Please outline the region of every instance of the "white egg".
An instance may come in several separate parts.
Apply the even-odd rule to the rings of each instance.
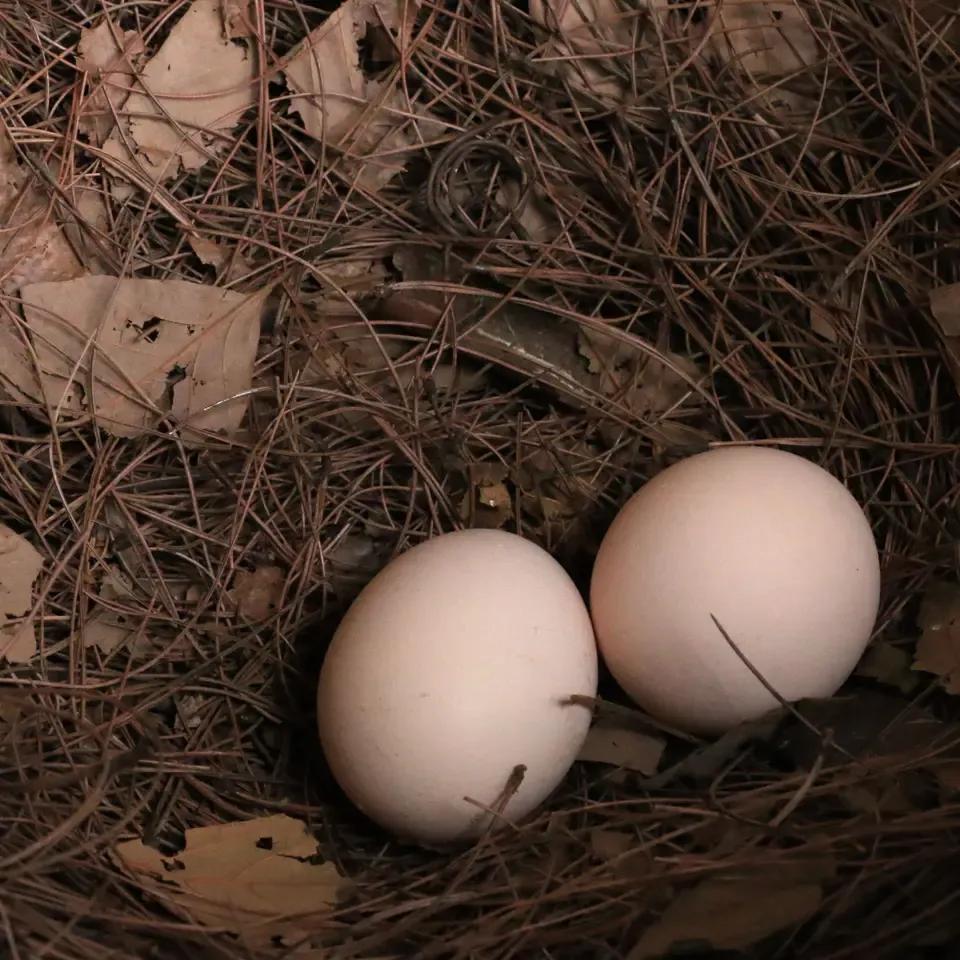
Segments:
[[[601,545],[591,581],[591,609],[601,655],[624,690],[651,714],[678,727],[700,733],[716,733],[774,708],[778,701],[721,634],[714,616],[746,659],[786,701],[833,695],[853,670],[870,637],[878,611],[880,587],[879,558],[871,529],[859,504],[835,477],[803,457],[764,447],[728,447],[694,456],[663,471],[639,490],[618,514]]]
[[[413,548],[389,564],[361,593],[339,626],[323,664],[318,691],[318,719],[321,742],[334,776],[354,803],[372,819],[404,838],[433,845],[477,836],[490,822],[489,810],[510,794],[502,813],[511,821],[526,815],[546,799],[567,773],[584,741],[590,722],[590,709],[569,702],[572,695],[596,695],[597,655],[589,614],[578,590],[559,564],[538,546],[515,535],[493,530],[472,530],[443,535]],[[512,794],[511,776],[520,765],[525,768],[520,784]]]

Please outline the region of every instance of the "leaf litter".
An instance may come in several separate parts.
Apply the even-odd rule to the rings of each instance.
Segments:
[[[830,862],[748,867],[728,877],[710,877],[675,895],[659,919],[646,929],[627,956],[628,960],[650,960],[681,944],[705,946],[721,950],[744,950],[781,931],[798,926],[816,914],[823,900],[823,881],[833,876],[836,867]]]
[[[372,28],[386,28],[402,50],[409,44],[418,3],[414,0],[346,0],[289,55],[282,68],[292,95],[292,109],[299,114],[307,135],[328,146],[337,148],[353,160],[360,184],[375,192],[388,184],[406,165],[413,147],[436,136],[442,127],[411,102],[399,87],[397,71],[384,79],[367,77],[360,63],[360,42],[366,39]]]
[[[253,571],[239,570],[234,577],[234,585],[231,594],[238,612],[241,616],[256,622],[263,621],[276,614],[280,604],[286,580],[286,573],[281,567],[267,565],[256,567]]]
[[[0,657],[11,663],[26,663],[38,651],[34,621],[29,615],[34,605],[33,586],[42,568],[42,558],[38,551],[24,538],[0,522],[0,625]]]
[[[230,39],[226,32],[219,0],[194,0],[171,30],[165,41],[136,77],[136,88],[123,103],[120,126],[104,144],[103,153],[113,160],[110,171],[122,181],[115,184],[114,193],[119,199],[130,195],[132,183],[147,187],[172,179],[182,171],[195,171],[226,149],[228,135],[255,101],[256,62],[249,41]]]
[[[67,279],[80,276],[83,268],[54,218],[50,202],[36,186],[34,176],[18,162],[13,145],[4,129],[0,125],[0,292],[16,294],[24,284],[45,280]],[[5,321],[0,327],[0,350],[15,349],[16,340]]]
[[[143,39],[137,31],[121,30],[109,16],[104,16],[95,27],[83,27],[78,47],[78,66],[88,77],[88,82],[92,90],[81,106],[78,119],[79,129],[98,145],[105,143],[115,125],[114,117],[119,112],[131,90],[139,62],[145,51]]]
[[[195,922],[232,931],[250,944],[267,943],[276,937],[297,938],[305,921],[297,922],[296,917],[315,916],[334,908],[349,889],[349,882],[331,862],[318,863],[318,844],[303,822],[280,814],[256,819],[187,829],[183,852],[168,856],[136,839],[123,842],[116,847],[116,857],[129,872],[154,877],[153,895],[170,901]]]
[[[165,416],[172,416],[190,438],[202,431],[231,432],[239,427],[247,406],[246,392],[250,387],[266,290],[248,295],[182,280],[120,279],[104,276],[90,276],[68,281],[28,285],[20,292],[32,349],[0,355],[0,375],[25,401],[41,401],[61,417],[92,415],[100,426],[116,436],[135,437],[155,427]]]
[[[935,674],[940,677],[947,692],[953,694],[960,694],[960,585],[954,583],[936,582],[929,587],[923,599],[918,619],[918,626],[923,630],[917,644],[914,669]]]
[[[657,770],[666,745],[663,739],[637,730],[605,723],[595,723],[591,728],[577,758],[581,762],[607,764],[652,776]]]

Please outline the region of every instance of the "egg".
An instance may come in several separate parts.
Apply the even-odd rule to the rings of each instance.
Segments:
[[[491,822],[493,809],[508,820],[518,820],[542,803],[566,775],[582,745],[592,718],[588,707],[570,702],[572,695],[595,696],[597,680],[597,654],[590,617],[579,591],[560,565],[544,550],[519,536],[496,530],[470,530],[445,534],[416,546],[389,563],[361,592],[338,627],[324,661],[318,685],[318,722],[321,743],[332,773],[352,802],[373,820],[402,838],[433,846],[477,837]]]
[[[853,670],[871,635],[880,602],[880,568],[877,548],[868,521],[856,500],[835,477],[803,457],[767,447],[724,447],[688,458],[664,470],[634,494],[618,514],[601,543],[591,580],[591,610],[601,655],[621,687],[650,714],[674,726],[699,734],[714,734],[761,715],[779,702],[725,639],[717,623],[770,687],[787,701],[833,695]]]

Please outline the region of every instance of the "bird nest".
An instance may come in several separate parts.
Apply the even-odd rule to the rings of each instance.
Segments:
[[[18,960],[93,958],[509,958],[642,960],[662,955],[832,958],[940,957],[959,941],[960,761],[957,553],[960,192],[960,19],[948,0],[635,3],[606,0],[560,2],[199,0],[169,3],[0,2],[0,427],[0,613],[0,956]],[[346,604],[390,557],[434,534],[466,526],[503,527],[544,545],[583,585],[603,530],[627,496],[668,463],[714,445],[768,443],[812,458],[843,480],[866,508],[881,548],[885,589],[875,640],[839,698],[802,704],[707,744],[660,730],[603,679],[597,724],[631,732],[605,763],[579,763],[541,812],[462,851],[429,852],[397,843],[352,811],[329,778],[316,742],[313,694],[325,644]]]

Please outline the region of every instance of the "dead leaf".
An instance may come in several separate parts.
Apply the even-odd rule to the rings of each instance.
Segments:
[[[282,596],[286,577],[284,570],[275,566],[258,566],[253,572],[241,570],[236,573],[232,593],[239,614],[253,621],[263,621],[276,613]]]
[[[923,600],[917,622],[923,631],[917,645],[914,669],[934,673],[941,678],[948,693],[960,694],[960,585],[942,582],[931,585]]]
[[[560,234],[562,229],[553,207],[544,196],[543,192],[536,188],[531,189],[524,198],[521,194],[521,186],[516,180],[507,180],[496,191],[496,202],[505,211],[511,211],[529,240],[539,243],[548,243],[556,239]]]
[[[45,280],[66,279],[82,275],[83,268],[53,217],[51,205],[44,195],[33,185],[31,173],[21,167],[17,161],[13,146],[0,126],[0,292],[16,294],[24,284]],[[0,353],[16,347],[17,339],[3,322],[0,334]]]
[[[775,933],[802,924],[816,913],[822,901],[822,889],[820,883],[796,881],[771,869],[754,871],[731,879],[715,878],[704,880],[676,895],[659,919],[646,929],[628,956],[628,960],[645,960],[663,955],[676,944],[705,945],[720,950],[744,950]]]
[[[575,89],[587,91],[597,96],[617,97],[625,91],[625,82],[610,69],[618,63],[617,53],[623,53],[633,46],[636,14],[618,4],[617,0],[530,0],[529,11],[532,19],[557,36],[549,41],[544,50],[544,60],[550,70],[558,70]]]
[[[28,541],[0,522],[0,624],[0,658],[5,657],[10,663],[25,663],[38,651],[34,623],[29,615],[33,606],[33,585],[42,568],[42,557]]]
[[[636,771],[650,776],[656,772],[665,747],[665,741],[660,738],[635,730],[595,723],[591,728],[577,758],[581,762],[601,763]]]
[[[91,413],[105,430],[118,436],[137,436],[154,426],[168,413],[192,431],[202,430],[229,431],[237,429],[245,413],[259,333],[265,290],[251,296],[180,280],[124,279],[91,275],[69,282],[32,284],[22,289],[26,322],[38,359],[42,396],[51,408],[71,417]],[[34,394],[37,373],[25,357],[0,354],[0,371],[26,395]]]
[[[699,30],[709,37],[706,49],[725,62],[734,64],[751,76],[781,76],[792,73],[817,62],[820,56],[820,44],[808,20],[795,0],[707,0],[698,6],[708,16]]]
[[[272,937],[296,935],[296,924],[292,918],[335,906],[348,884],[332,863],[315,863],[318,845],[303,822],[283,815],[186,830],[185,850],[173,856],[166,856],[135,839],[117,845],[116,854],[123,866],[132,873],[149,875],[161,881],[155,892],[171,898],[196,922],[233,931],[252,943],[269,941]]]
[[[857,675],[874,679],[885,684],[896,687],[905,694],[909,694],[920,684],[920,678],[911,670],[912,658],[907,651],[886,641],[875,641],[867,649],[855,671]]]
[[[80,644],[85,648],[96,646],[103,654],[109,654],[127,643],[137,631],[131,627],[130,621],[125,615],[102,609],[94,613],[80,629],[78,634]]]
[[[114,127],[114,115],[119,112],[132,87],[136,66],[145,49],[142,37],[137,31],[124,31],[115,25],[109,16],[104,16],[95,27],[82,28],[78,49],[78,67],[90,76],[91,93],[81,105],[78,122],[80,131],[90,137],[91,141],[100,146],[106,141]]]
[[[172,28],[164,43],[139,74],[135,90],[124,103],[120,131],[115,131],[104,145],[104,152],[118,162],[113,172],[137,182],[124,168],[133,167],[148,185],[169,180],[183,171],[194,171],[228,147],[226,134],[235,127],[244,112],[255,103],[256,64],[249,43],[233,41],[225,35],[219,0],[195,0]],[[120,184],[114,193],[121,197],[129,193],[129,187]]]
[[[930,293],[930,310],[940,329],[942,334],[947,337],[955,337],[960,336],[960,282],[933,289]]]
[[[254,11],[250,0],[222,0],[221,15],[223,20],[225,37],[229,40],[254,36]]]
[[[301,117],[306,133],[319,142],[339,148],[358,163],[358,179],[367,189],[378,190],[405,168],[411,146],[434,137],[441,128],[407,100],[395,77],[388,82],[367,78],[361,69],[359,44],[372,27],[385,27],[396,35],[401,46],[410,41],[418,0],[346,0],[289,55],[282,68],[292,95],[291,106]]]
[[[829,342],[836,344],[839,339],[836,328],[836,324],[833,311],[821,304],[813,304],[809,309],[809,320],[811,329],[820,336]]]
[[[251,271],[252,267],[248,260],[238,253],[236,249],[219,243],[206,237],[190,233],[187,237],[187,242],[200,261],[209,266],[214,267],[220,281],[232,282],[248,275]]]

